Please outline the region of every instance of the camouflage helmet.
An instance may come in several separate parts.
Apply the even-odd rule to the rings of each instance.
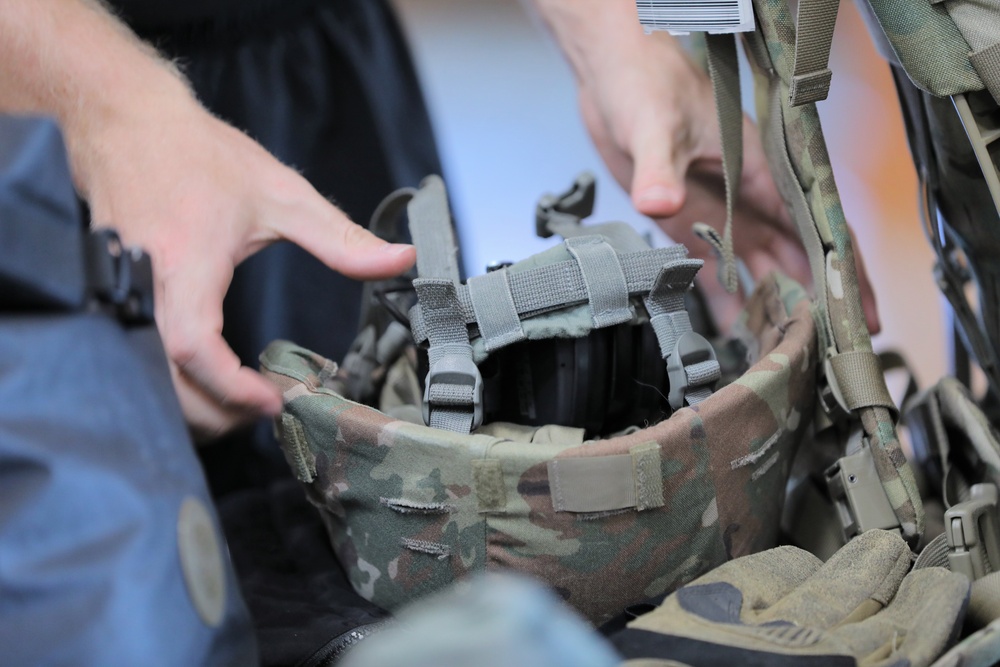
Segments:
[[[367,299],[384,307],[367,308],[357,343],[340,366],[290,342],[275,342],[261,355],[263,370],[284,392],[286,406],[277,427],[287,459],[325,520],[336,552],[358,593],[390,609],[478,570],[515,569],[542,579],[594,622],[602,622],[629,604],[673,589],[730,558],[773,547],[793,454],[812,415],[817,341],[808,297],[801,287],[777,275],[760,283],[735,331],[750,366],[735,382],[711,391],[722,372],[712,346],[692,329],[683,299],[701,262],[689,259],[683,246],[654,249],[623,223],[580,226],[579,187],[560,198],[543,199],[540,231],[561,233],[564,243],[516,264],[460,283],[443,183],[430,176],[418,191],[405,191],[388,198],[376,216],[376,228],[405,204],[418,253],[417,302],[408,312],[410,330],[397,321],[403,311],[393,289],[368,290]],[[483,382],[478,365],[519,341],[581,338],[615,325],[652,330],[670,382],[664,418],[596,434],[579,427],[550,424],[479,423],[483,414]],[[428,347],[426,381],[420,382],[418,344]]]

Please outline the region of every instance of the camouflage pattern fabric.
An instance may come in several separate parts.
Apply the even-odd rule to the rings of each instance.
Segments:
[[[871,343],[862,310],[852,244],[815,104],[788,107],[788,92],[794,59],[795,21],[786,0],[755,0],[754,5],[759,21],[758,31],[750,37],[758,94],[758,117],[771,168],[783,197],[788,202],[807,248],[817,289],[819,332],[821,343],[832,352],[871,352]],[[873,406],[857,410],[869,442],[879,477],[906,538],[914,544],[923,530],[923,509],[916,482],[896,435],[894,415],[885,407]],[[884,377],[871,380],[884,384]]]
[[[969,54],[973,51],[950,15],[945,3],[925,0],[866,0],[891,46],[893,53],[916,86],[934,95],[943,97],[965,92],[983,90],[985,86],[970,61]]]
[[[536,438],[529,443],[483,434],[461,435],[395,419],[345,397],[335,364],[288,342],[274,342],[261,357],[264,373],[284,391],[285,411],[278,425],[285,454],[324,518],[335,550],[357,592],[390,609],[476,571],[513,569],[544,580],[596,624],[643,599],[670,591],[729,559],[769,548],[776,543],[779,517],[792,458],[812,415],[816,356],[815,327],[807,294],[796,283],[774,276],[760,283],[738,328],[749,338],[756,362],[745,375],[695,407],[682,409],[661,423],[620,436],[585,442]],[[635,476],[635,506],[602,512],[555,511],[561,499],[550,472],[574,463],[624,462]],[[602,481],[589,491],[600,497]]]

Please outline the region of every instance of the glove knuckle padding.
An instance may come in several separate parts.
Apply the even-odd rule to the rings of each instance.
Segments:
[[[658,609],[633,621],[624,633],[639,631],[670,636],[675,642],[687,640],[698,647],[692,653],[703,656],[701,664],[711,664],[713,647],[720,649],[716,657],[747,659],[752,664],[767,664],[766,654],[804,656],[854,659],[858,665],[929,665],[955,637],[968,600],[969,582],[962,576],[937,567],[909,572],[912,556],[905,542],[895,533],[873,530],[855,538],[824,564],[810,554],[794,547],[781,547],[731,561],[673,593]],[[629,646],[626,656],[636,658],[634,637],[619,646]]]

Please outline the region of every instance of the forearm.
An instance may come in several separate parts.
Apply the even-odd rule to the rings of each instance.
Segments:
[[[645,35],[638,19],[634,0],[528,0],[536,8],[563,51],[580,82],[587,83],[607,72],[623,73],[646,58],[661,58],[682,55],[682,48],[675,38],[664,32]]]
[[[65,133],[78,186],[85,195],[88,189],[88,162],[100,159],[101,133],[117,124],[128,123],[149,108],[163,108],[176,101],[189,103],[193,100],[183,79],[170,63],[160,58],[95,0],[6,0],[0,15],[0,112],[37,113],[55,116]]]

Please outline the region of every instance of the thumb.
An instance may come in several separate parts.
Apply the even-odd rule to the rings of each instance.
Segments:
[[[633,204],[640,213],[652,217],[669,217],[678,213],[683,206],[686,194],[685,187],[685,174],[687,165],[677,158],[670,137],[662,131],[643,133],[633,144],[632,153],[634,168],[631,186],[631,196]]]
[[[297,216],[283,222],[277,230],[282,237],[300,246],[333,269],[349,277],[359,279],[376,279],[397,275],[409,269],[415,263],[416,251],[412,245],[388,243],[352,221],[341,211],[322,199],[320,204],[310,214]]]

